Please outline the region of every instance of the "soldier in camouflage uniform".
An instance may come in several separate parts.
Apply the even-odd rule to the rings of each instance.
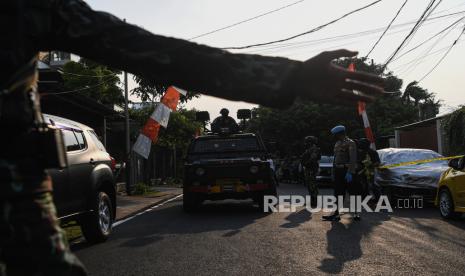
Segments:
[[[321,152],[318,146],[318,139],[314,136],[306,136],[305,139],[305,145],[306,149],[304,153],[302,154],[301,159],[301,163],[304,169],[304,183],[307,187],[309,194],[311,197],[311,205],[317,203],[318,189],[316,181],[316,176],[318,171],[319,165],[318,161],[320,160],[321,156]]]
[[[357,195],[359,194],[356,176],[357,166],[357,150],[356,143],[346,135],[346,130],[344,126],[340,125],[333,128],[331,132],[337,140],[334,147],[334,172],[335,176],[334,185],[334,195],[337,199],[339,196],[345,196],[348,191],[353,195]],[[334,213],[327,216],[323,216],[324,220],[334,220],[338,221],[340,218],[338,209],[336,209]],[[358,220],[361,218],[357,212],[354,215],[354,220]],[[336,204],[340,203],[336,200]]]
[[[155,35],[137,26],[128,24],[108,13],[94,11],[82,0],[2,0],[0,4],[0,31],[2,38],[0,45],[0,62],[2,69],[0,76],[0,147],[0,274],[21,275],[86,275],[82,265],[69,251],[64,235],[58,224],[52,198],[52,183],[44,170],[48,165],[37,158],[36,132],[43,127],[37,88],[37,57],[39,51],[59,50],[76,54],[121,70],[125,70],[160,84],[173,85],[226,99],[247,101],[270,107],[286,107],[292,104],[297,97],[328,103],[353,103],[359,100],[370,101],[373,97],[382,93],[382,78],[361,72],[352,72],[330,63],[333,59],[353,56],[358,53],[345,50],[325,52],[305,62],[296,61],[283,58],[236,54],[178,39]]]
[[[233,118],[229,116],[229,110],[225,108],[222,108],[220,112],[221,116],[217,117],[211,124],[212,132],[217,133],[221,133],[223,128],[228,128],[230,133],[236,133],[239,131],[239,127],[237,123]]]
[[[372,190],[376,196],[377,192],[373,190],[374,186],[373,184],[374,180],[375,168],[380,165],[380,159],[379,155],[376,150],[370,149],[370,142],[367,138],[362,138],[357,141],[357,147],[358,151],[357,155],[358,159],[358,166],[357,177],[360,183],[362,191],[362,196],[366,196],[370,194]]]

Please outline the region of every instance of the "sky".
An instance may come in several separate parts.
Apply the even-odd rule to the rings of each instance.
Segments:
[[[293,3],[298,0],[238,0],[232,1],[204,0],[91,0],[86,2],[94,9],[106,11],[157,34],[186,39],[226,26]],[[287,37],[303,32],[330,21],[348,12],[373,2],[373,0],[304,0],[294,5],[276,12],[216,33],[193,40],[194,42],[215,47],[239,46],[270,41]],[[238,50],[233,52],[285,57],[303,61],[323,51],[344,48],[359,51],[360,56],[366,55],[405,0],[384,0],[375,5],[316,32],[294,39],[279,47]],[[453,42],[458,38],[464,27],[465,19],[449,32],[429,40],[429,38],[463,16],[465,13],[425,22],[400,55],[423,41],[427,41],[423,46],[393,61],[388,68],[404,80],[404,86],[410,82],[419,79],[432,69]],[[448,112],[465,102],[464,92],[465,82],[465,34],[442,62],[420,85],[437,95],[444,105],[440,112]],[[369,57],[377,63],[384,63],[409,32],[413,25],[394,25],[415,21],[419,18],[429,2],[425,0],[409,0],[390,29]],[[221,107],[228,107],[231,115],[235,116],[237,109],[255,106],[242,102],[232,102],[208,96],[202,96],[187,103],[185,107],[209,111],[212,118],[218,113]],[[430,17],[465,11],[465,0],[443,0]],[[364,35],[348,35],[374,29],[380,30]],[[135,83],[131,81],[130,88],[136,87]]]

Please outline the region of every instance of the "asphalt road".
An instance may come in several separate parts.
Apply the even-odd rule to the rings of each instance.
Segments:
[[[310,275],[331,273],[379,275],[383,274],[464,275],[465,267],[465,220],[443,221],[435,208],[404,210],[397,209],[393,214],[379,213],[364,214],[362,221],[356,223],[346,214],[340,222],[326,222],[321,220],[322,213],[311,214],[303,209],[293,213],[261,214],[251,203],[231,201],[220,203],[208,203],[196,214],[185,214],[182,210],[182,197],[143,214],[117,226],[111,238],[105,243],[96,245],[78,244],[71,247],[87,268],[90,275],[264,275]],[[280,194],[306,194],[301,186],[281,184]]]

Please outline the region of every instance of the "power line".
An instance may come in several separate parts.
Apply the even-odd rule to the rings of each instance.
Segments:
[[[280,52],[287,49],[296,48],[306,47],[319,44],[342,40],[356,38],[373,34],[383,31],[385,27],[380,28],[372,29],[369,30],[342,35],[335,36],[318,39],[286,43],[275,45],[271,45],[266,47],[244,52],[249,54],[260,53],[271,53]],[[458,12],[435,17],[428,18],[427,21],[453,16],[465,13],[465,11]],[[390,30],[412,24],[417,21],[411,21],[393,25],[391,26]],[[398,31],[392,32],[388,32],[385,36],[399,33],[407,30],[410,28],[405,28]],[[433,21],[428,24],[434,23]]]
[[[56,70],[62,74],[76,76],[82,77],[99,78],[103,78],[111,76],[118,76],[118,75],[113,73],[111,74],[102,75],[98,76],[99,75],[89,75],[79,74],[68,72],[67,72],[60,70]]]
[[[384,70],[387,66],[397,54],[403,47],[407,41],[411,38],[420,26],[423,21],[424,23],[424,20],[423,20],[434,4],[436,0],[435,0],[430,1],[430,2],[425,10],[417,21],[417,22],[413,27],[409,33],[404,39],[401,43],[391,55],[384,64],[383,68]]]
[[[399,9],[392,20],[390,22],[384,31],[379,38],[372,47],[366,55],[365,58],[369,58],[368,57],[378,44],[384,36],[389,29],[400,13],[406,4],[407,4],[408,0],[405,0],[404,2]]]
[[[89,86],[84,87],[82,88],[71,90],[59,92],[49,93],[44,93],[40,95],[42,96],[54,95],[67,94],[72,93],[85,91],[86,90],[95,88],[105,84],[106,83],[108,83],[111,79],[110,80],[106,80],[99,83],[95,85]]]
[[[425,62],[427,57],[440,53],[449,48],[451,46],[446,46],[429,53],[428,54],[423,56],[417,57],[413,59],[408,62],[398,66],[392,68],[392,71],[396,72],[396,70],[398,75],[399,73],[399,71],[405,71],[405,70],[401,68],[406,68],[404,67],[413,63],[418,62],[418,64]],[[463,40],[456,43],[458,44],[461,42],[463,42]],[[401,73],[399,74],[401,75],[403,74]]]
[[[261,14],[229,25],[210,31],[193,37],[188,39],[189,41],[202,37],[218,32],[224,30],[228,29],[247,22],[260,18],[265,16],[279,11],[295,5],[305,1],[306,0],[301,0],[297,1],[287,5]]]
[[[404,46],[404,47],[408,45],[411,41],[416,33],[426,20],[440,4],[443,0],[439,0],[437,4],[435,6],[430,8],[430,9],[420,22],[418,25],[418,26],[414,31],[413,33],[406,42]],[[437,0],[433,0],[432,3],[433,6],[435,4],[433,3]]]
[[[261,46],[268,45],[291,40],[301,36],[309,34],[320,30],[327,26],[335,23],[339,21],[348,16],[368,8],[382,1],[383,0],[377,0],[367,5],[347,13],[331,21],[305,32],[286,38],[268,42],[248,45],[244,46],[226,47],[220,48],[226,50],[230,50],[234,49],[236,50],[240,49],[244,49]]]
[[[452,49],[457,43],[460,39],[462,35],[463,35],[465,31],[465,26],[464,28],[457,38],[449,48],[446,52],[441,58],[433,67],[433,68],[421,78],[420,79],[418,82],[420,82],[426,78],[429,74],[433,72],[445,58],[450,52]]]
[[[423,53],[421,56],[427,56],[434,48],[437,44],[438,44],[449,35],[450,32],[454,30],[454,28],[450,28],[447,32],[440,37],[425,51]],[[414,71],[417,66],[421,63],[421,59],[420,58],[417,62],[409,66],[404,72],[406,76],[410,74],[413,70]]]
[[[464,19],[465,19],[465,17],[461,17],[461,18],[455,21],[451,24],[445,28],[438,32],[436,34],[413,47],[400,55],[393,59],[393,61],[397,60],[402,57],[414,50],[420,47],[431,40],[432,39],[446,31],[454,27],[461,21]]]

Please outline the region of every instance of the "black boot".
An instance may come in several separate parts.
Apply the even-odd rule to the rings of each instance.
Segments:
[[[317,202],[318,198],[317,196],[311,196],[311,197],[310,201],[311,199],[310,205],[311,203],[311,207],[315,207],[317,206]]]

